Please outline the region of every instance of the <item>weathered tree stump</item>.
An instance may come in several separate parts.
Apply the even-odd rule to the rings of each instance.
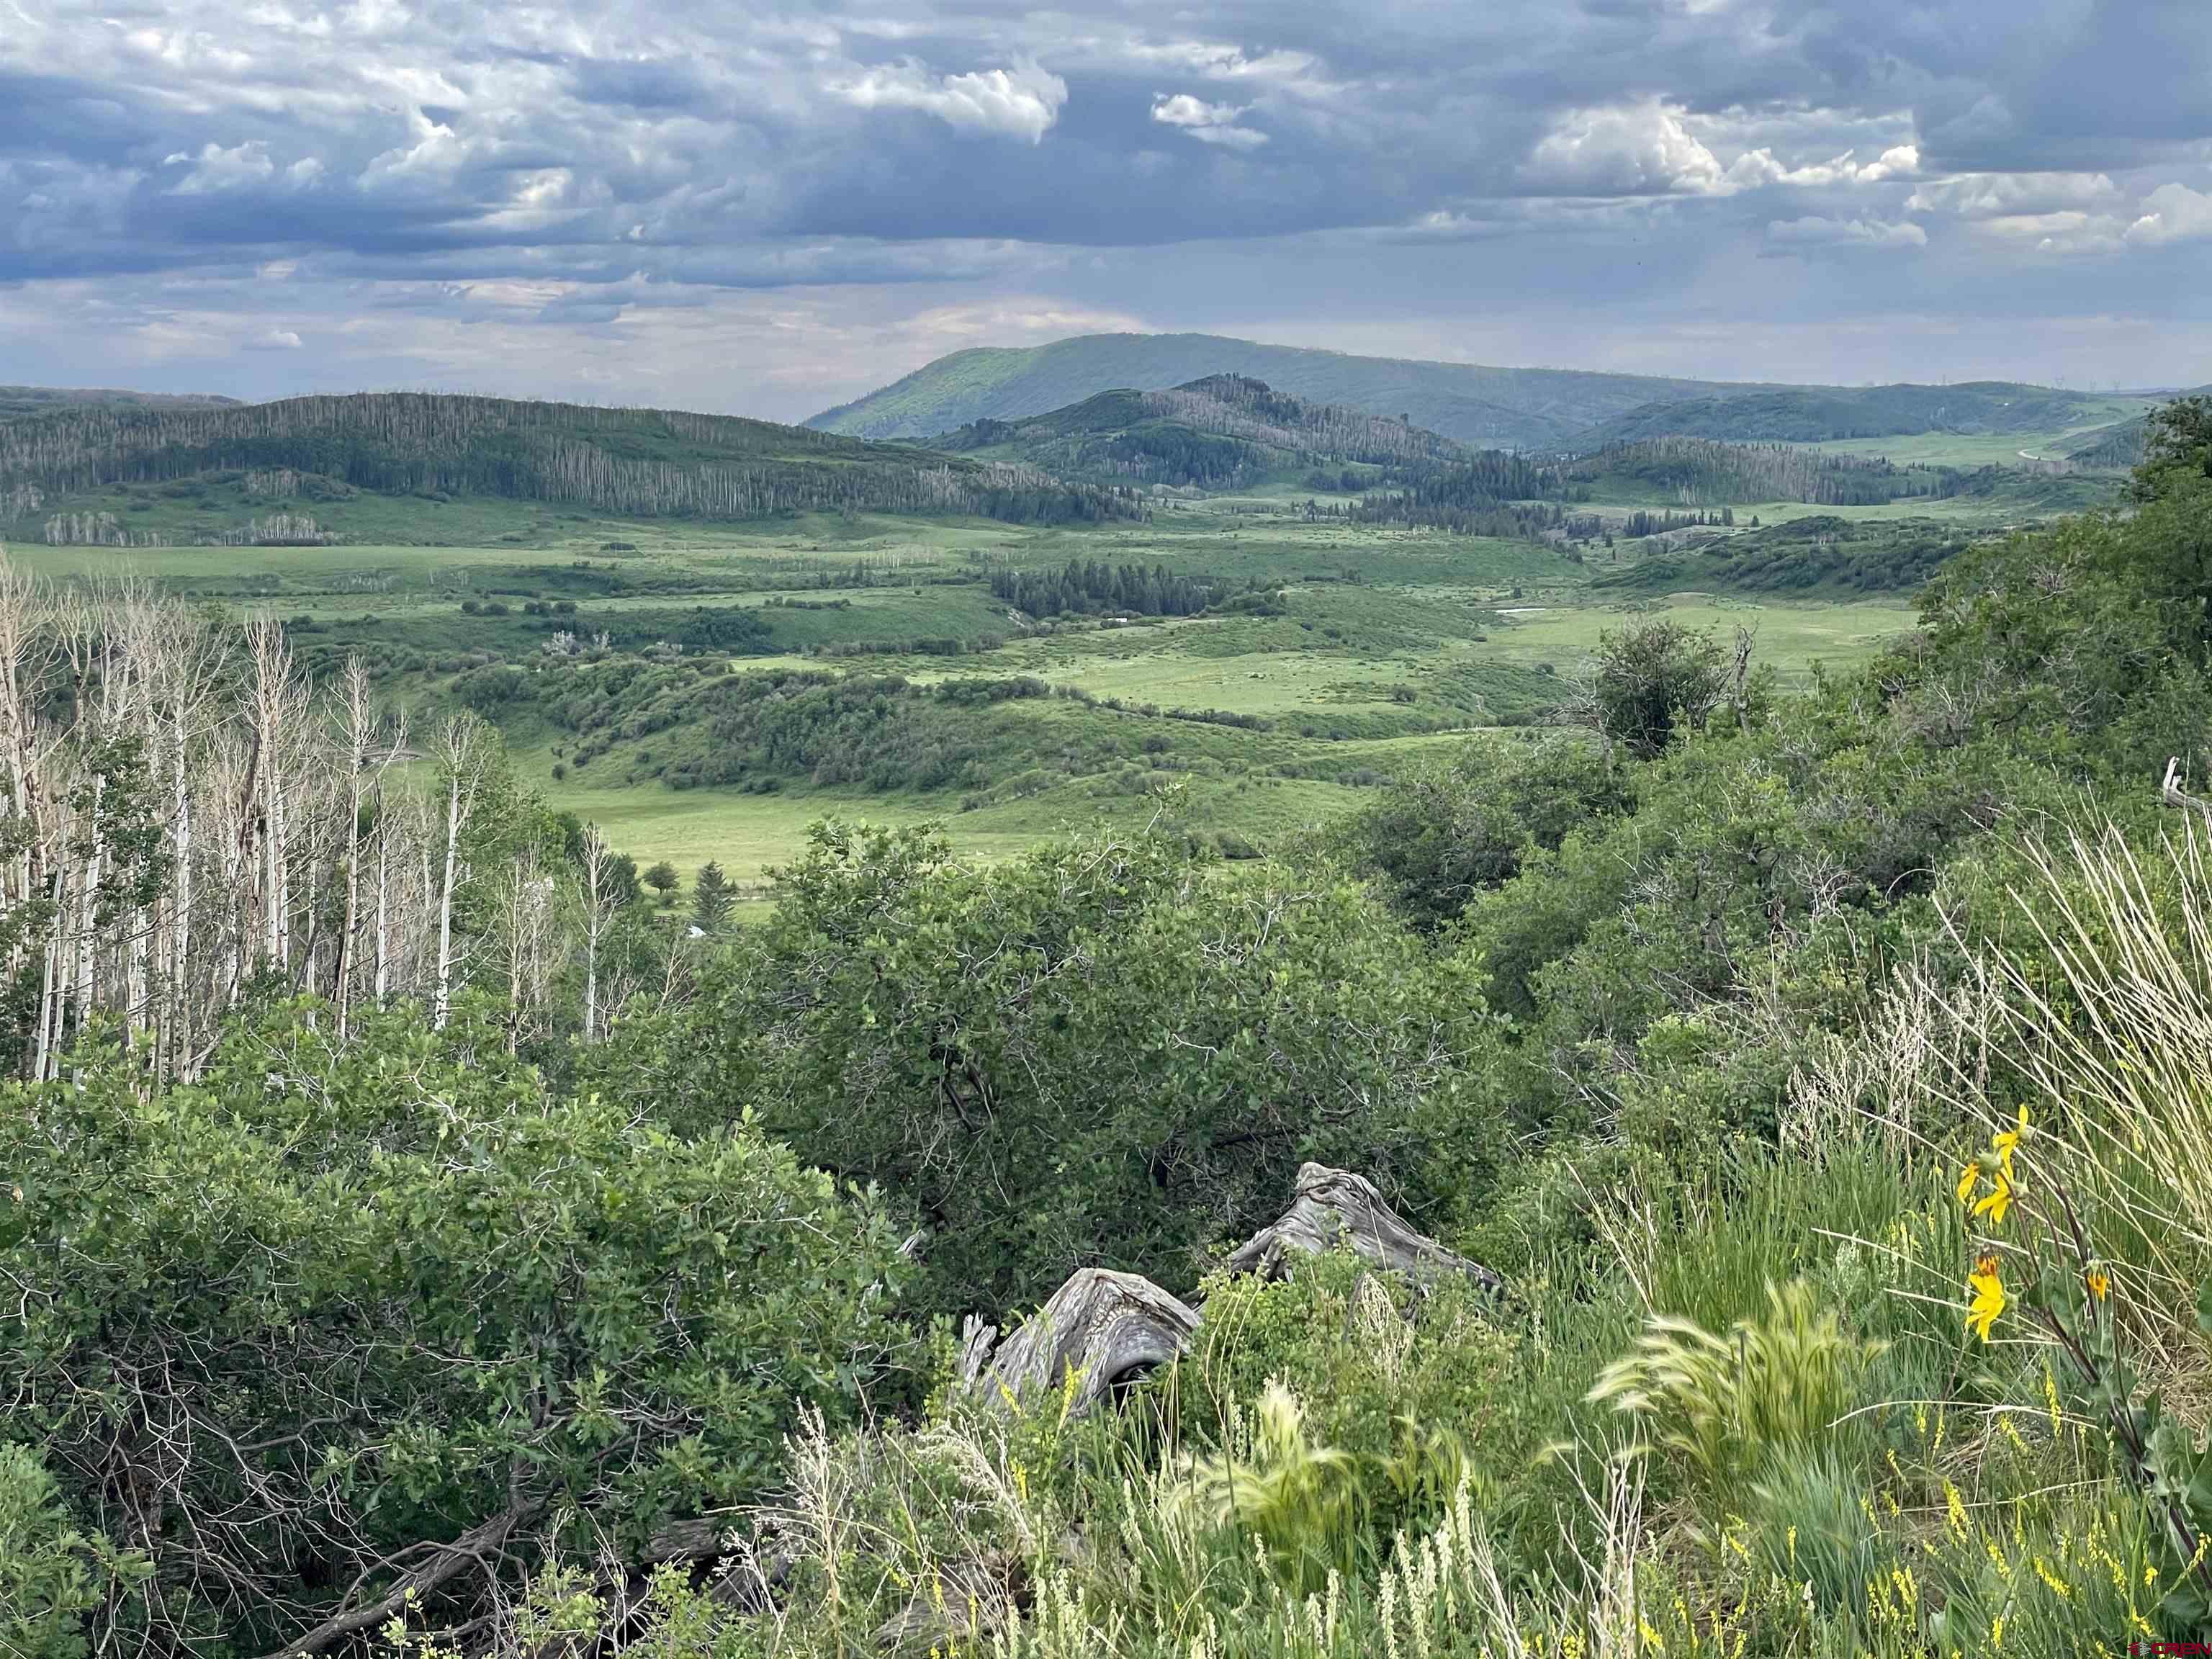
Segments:
[[[1071,1370],[1079,1375],[1070,1416],[1081,1417],[1150,1370],[1182,1355],[1200,1322],[1195,1310],[1142,1276],[1086,1267],[1076,1273],[1029,1319],[999,1341],[995,1329],[971,1316],[963,1330],[961,1364],[962,1379],[969,1391],[989,1397],[1061,1389]]]
[[[1184,1354],[1201,1321],[1199,1311],[1139,1275],[1085,1267],[1073,1274],[1035,1315],[1000,1340],[997,1328],[970,1315],[963,1328],[959,1376],[969,1393],[988,1398],[1058,1392],[1071,1370],[1079,1376],[1069,1414],[1082,1417],[1149,1371]],[[1358,1175],[1309,1162],[1298,1171],[1291,1210],[1233,1253],[1224,1264],[1231,1273],[1286,1278],[1291,1258],[1346,1245],[1374,1266],[1420,1278],[1459,1273],[1497,1294],[1505,1288],[1499,1274],[1415,1231],[1383,1203],[1372,1183]]]
[[[1291,1210],[1233,1253],[1224,1265],[1231,1274],[1250,1273],[1270,1279],[1286,1276],[1292,1255],[1320,1255],[1342,1243],[1374,1265],[1417,1277],[1457,1273],[1471,1278],[1489,1291],[1502,1293],[1504,1281],[1493,1270],[1454,1252],[1415,1231],[1384,1204],[1373,1183],[1356,1174],[1308,1162],[1298,1170]]]

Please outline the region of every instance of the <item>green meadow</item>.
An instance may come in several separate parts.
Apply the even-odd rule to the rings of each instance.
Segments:
[[[1592,590],[1591,576],[1637,557],[1633,542],[1583,562],[1547,544],[1310,517],[1303,497],[1282,494],[1161,503],[1146,522],[1066,529],[831,514],[741,527],[561,515],[523,504],[453,503],[454,523],[482,536],[464,544],[115,550],[15,545],[9,556],[57,579],[140,581],[234,611],[280,617],[311,669],[361,654],[392,697],[429,714],[465,700],[501,726],[518,769],[553,804],[599,823],[623,850],[691,872],[711,859],[742,884],[793,854],[813,821],[836,815],[899,824],[938,820],[965,852],[1000,858],[1074,826],[1170,817],[1233,852],[1260,848],[1337,816],[1373,788],[1474,731],[1546,724],[1604,632],[1657,612],[1696,629],[1756,629],[1758,657],[1790,682],[1867,659],[1915,620],[1903,595],[1818,604],[1698,592],[1632,597]],[[581,730],[556,688],[572,670],[562,636],[586,644],[604,635],[630,653],[691,638],[664,672],[693,688],[708,674],[901,684],[899,712],[931,723],[925,742],[962,757],[936,782],[855,781],[867,754],[764,762],[738,787],[714,783],[717,737],[676,693]],[[1019,617],[989,591],[993,571],[1058,569],[1073,562],[1164,568],[1247,596],[1201,615],[1128,621]],[[962,690],[1012,682],[1041,693],[971,710]],[[1935,514],[1972,521],[1966,503],[1941,502]],[[1769,522],[1810,510],[1777,503]]]

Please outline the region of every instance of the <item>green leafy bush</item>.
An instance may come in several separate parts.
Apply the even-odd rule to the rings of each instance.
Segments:
[[[1276,1217],[1301,1161],[1353,1164],[1385,1183],[1419,1173],[1432,1150],[1449,1146],[1472,1166],[1498,1151],[1464,1062],[1496,1036],[1464,958],[1431,955],[1347,879],[1195,863],[1171,834],[1064,842],[984,870],[957,864],[939,836],[834,825],[817,829],[807,858],[775,876],[775,913],[716,963],[698,1006],[669,1026],[640,1023],[603,1058],[647,1084],[653,1107],[675,1123],[701,1123],[756,1105],[763,1126],[808,1159],[893,1191],[922,1228],[927,1305],[947,1312],[1012,1310],[1043,1299],[1076,1265],[1101,1262],[1189,1286],[1217,1238],[1249,1233]]]
[[[888,1317],[902,1267],[886,1222],[744,1123],[681,1137],[609,1101],[551,1098],[485,1018],[464,1016],[441,1034],[411,1012],[370,1016],[343,1044],[310,1009],[283,1009],[231,1038],[200,1083],[144,1100],[130,1061],[88,1057],[81,1084],[13,1090],[0,1118],[0,1157],[22,1194],[0,1212],[0,1269],[27,1292],[22,1323],[0,1354],[11,1431],[40,1439],[64,1501],[100,1510],[114,1544],[145,1555],[153,1576],[106,1616],[161,1650],[221,1633],[259,1652],[300,1635],[360,1587],[380,1595],[430,1540],[475,1539],[421,1595],[459,1624],[544,1551],[605,1538],[635,1549],[661,1524],[756,1495],[777,1476],[783,1438],[801,1407],[846,1413],[903,1340]]]
[[[75,1528],[63,1508],[57,1484],[34,1453],[22,1446],[0,1442],[0,1650],[14,1659],[83,1659],[91,1650],[86,1632],[91,1616],[113,1589],[125,1587],[144,1576],[142,1560],[120,1555],[105,1538]]]

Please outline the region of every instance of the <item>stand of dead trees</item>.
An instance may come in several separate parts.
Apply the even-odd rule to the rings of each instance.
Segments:
[[[342,1031],[360,1004],[419,998],[443,1024],[456,993],[473,984],[506,998],[511,1044],[578,1027],[588,1041],[637,987],[637,969],[603,959],[621,897],[613,859],[594,830],[568,855],[546,814],[508,811],[496,738],[468,712],[424,724],[380,706],[359,664],[311,689],[273,621],[233,625],[127,583],[93,594],[44,586],[0,557],[0,969],[17,1072],[33,1079],[59,1075],[69,1044],[102,1020],[118,1025],[155,1079],[189,1082],[206,1060],[227,1014],[250,995],[313,994],[329,999]]]

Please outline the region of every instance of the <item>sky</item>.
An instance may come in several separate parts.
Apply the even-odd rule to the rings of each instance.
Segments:
[[[1790,381],[2027,378],[2087,388],[2212,382],[2212,0],[1101,0],[1065,12],[980,0],[871,6],[755,0],[0,0],[0,381],[274,395],[405,386],[696,408],[795,420],[952,351],[1102,331],[1189,330],[1394,356]]]

